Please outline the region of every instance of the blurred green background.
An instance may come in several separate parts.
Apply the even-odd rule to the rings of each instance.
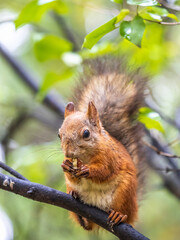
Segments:
[[[21,173],[30,180],[55,188],[61,191],[65,191],[65,183],[63,173],[60,165],[63,158],[57,133],[62,121],[61,117],[51,111],[40,103],[47,92],[60,93],[66,103],[71,95],[73,87],[78,76],[81,71],[81,63],[84,59],[91,58],[108,53],[116,53],[123,54],[129,57],[129,64],[138,66],[145,65],[146,72],[152,75],[150,82],[151,97],[161,111],[171,118],[175,118],[180,101],[180,26],[168,26],[147,22],[142,41],[142,49],[136,46],[119,35],[118,29],[106,35],[90,50],[81,48],[85,36],[94,29],[103,24],[118,14],[122,6],[108,0],[91,1],[85,0],[74,0],[60,1],[60,5],[55,4],[39,10],[38,15],[36,9],[32,9],[35,1],[12,0],[0,1],[0,45],[6,48],[12,56],[21,63],[36,80],[40,87],[40,91],[34,96],[31,91],[22,81],[5,59],[0,54],[0,137],[2,141],[13,121],[22,115],[24,120],[15,128],[6,145],[6,160],[7,164]],[[0,190],[0,240],[29,240],[34,239],[39,240],[54,239],[116,239],[112,234],[102,231],[98,235],[85,232],[81,227],[75,225],[70,219],[66,210],[32,201]],[[147,191],[139,211],[139,220],[135,227],[146,236],[155,240],[178,240],[180,235],[180,204],[178,199],[165,188],[159,175],[149,169]],[[179,131],[163,121],[164,131],[163,137],[167,143],[179,138]],[[30,12],[24,16],[19,14],[28,2],[33,4]],[[180,154],[180,144],[178,140],[173,147],[176,154]],[[137,7],[128,5],[124,2],[125,6],[135,12]],[[68,36],[68,30],[74,43],[72,44]],[[42,4],[47,1],[38,1]],[[31,19],[33,23],[29,24]]]

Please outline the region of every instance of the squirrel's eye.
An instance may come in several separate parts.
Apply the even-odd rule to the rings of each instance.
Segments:
[[[84,140],[85,139],[89,138],[90,134],[90,132],[87,128],[85,131],[84,129],[83,136]]]

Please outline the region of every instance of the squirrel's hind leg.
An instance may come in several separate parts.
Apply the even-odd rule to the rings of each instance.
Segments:
[[[70,212],[70,217],[76,221],[74,222],[78,222],[85,230],[93,230],[93,228],[95,224],[87,219],[88,218],[82,217],[83,216],[77,214],[73,212]],[[77,192],[70,188],[71,187],[67,185],[67,190],[68,194],[70,194],[73,198],[78,199],[79,197]]]
[[[87,219],[79,215],[74,213],[75,212],[70,212],[70,214],[71,218],[72,218],[77,222],[86,230],[89,230],[87,231],[93,230],[93,227],[95,224]]]

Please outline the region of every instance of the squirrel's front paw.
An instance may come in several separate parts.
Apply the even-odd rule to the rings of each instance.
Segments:
[[[82,161],[78,159],[78,162],[77,160],[76,165],[73,160],[74,159],[70,160],[72,159],[66,159],[66,161],[65,159],[61,165],[61,168],[62,166],[64,172],[68,172],[69,173],[73,176],[77,178],[86,177],[90,176],[89,175],[89,168],[85,165],[83,165]]]
[[[68,159],[66,159],[66,161],[65,159],[61,165],[61,167],[62,167],[64,172],[67,172],[73,174],[74,173],[73,162]]]
[[[74,174],[75,177],[79,178],[84,177],[85,178],[89,176],[89,170],[88,166],[84,165],[83,165],[79,168],[77,168]]]

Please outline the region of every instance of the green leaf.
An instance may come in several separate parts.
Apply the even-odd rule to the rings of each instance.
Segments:
[[[123,0],[110,0],[113,2],[120,4],[122,4]]]
[[[100,40],[103,36],[117,28],[116,27],[115,24],[116,24],[122,20],[123,20],[125,16],[129,14],[129,10],[127,9],[122,9],[120,13],[115,17],[103,25],[93,31],[87,35],[86,36],[83,43],[82,47],[84,47],[90,49]]]
[[[144,124],[147,129],[155,129],[159,131],[164,133],[164,129],[161,122],[161,119],[158,113],[153,111],[149,108],[145,107],[139,109],[139,115],[138,120],[142,123]]]
[[[166,16],[178,22],[179,20],[176,15],[170,13]]]
[[[159,22],[163,20],[162,17],[168,17],[173,19],[177,21],[178,21],[178,19],[174,14],[170,14],[167,9],[158,7],[147,7],[145,8],[141,11],[139,13],[140,16],[145,19],[150,20],[154,20]]]
[[[149,12],[159,15],[163,17],[166,17],[169,13],[167,9],[159,7],[147,7],[148,12]]]
[[[153,7],[148,7],[144,8],[141,12],[140,10],[139,14],[143,19],[152,20],[159,22],[162,21],[161,15],[155,11],[153,11]]]
[[[70,68],[70,69],[65,70],[63,73],[59,74],[52,72],[47,73],[47,75],[45,77],[43,81],[43,84],[41,86],[40,91],[46,92],[46,91],[57,83],[57,82],[62,81],[68,79],[73,76],[74,71]]]
[[[143,20],[140,16],[136,16],[132,21],[123,21],[120,26],[120,35],[131,42],[140,47],[141,45],[142,38],[145,30],[145,24]]]
[[[147,6],[161,5],[157,2],[159,1],[153,0],[127,0],[127,3],[131,5]]]
[[[41,101],[42,101],[46,94],[48,90],[54,86],[56,84],[61,81],[66,80],[72,77],[74,73],[74,70],[71,68],[67,68],[69,69],[63,70],[65,71],[60,74],[53,72],[51,72],[47,73],[43,80],[42,84],[39,91],[37,95],[37,99]]]
[[[115,24],[121,21],[130,13],[129,9],[122,9],[120,13],[117,15]]]
[[[45,13],[50,10],[53,10],[58,13],[62,14],[67,13],[68,9],[64,2],[60,0],[35,0],[29,3],[23,8],[18,17],[15,21],[15,24],[16,28],[28,23],[35,23],[40,21]]]
[[[34,44],[34,48],[35,54],[38,60],[41,61],[45,61],[51,59],[56,59],[60,58],[61,54],[65,53],[63,52],[71,51],[72,49],[72,44],[68,41],[66,39],[60,38],[56,36],[52,35],[46,35],[39,41],[38,41]]]

